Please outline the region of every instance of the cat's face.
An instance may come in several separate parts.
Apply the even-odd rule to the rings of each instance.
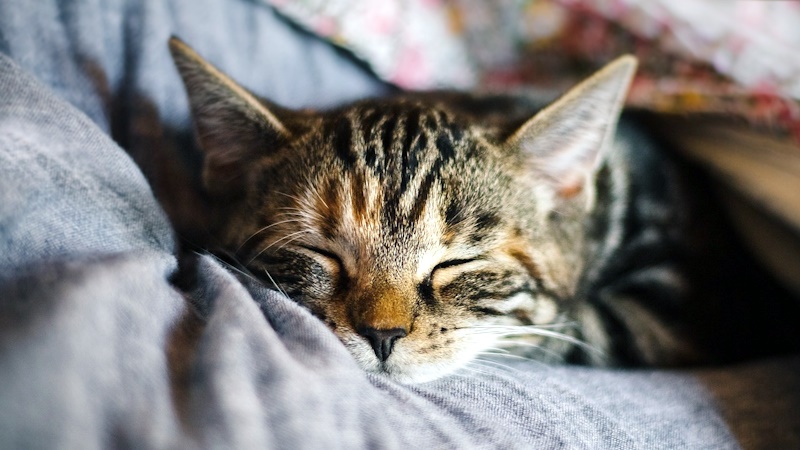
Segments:
[[[592,191],[590,180],[613,120],[587,140],[570,134],[561,124],[576,120],[553,106],[512,132],[474,120],[435,96],[420,95],[365,101],[324,113],[285,111],[250,95],[175,40],[171,47],[187,84],[206,160],[204,178],[208,191],[219,199],[215,235],[221,250],[232,255],[269,286],[273,286],[308,308],[331,328],[363,368],[404,381],[426,381],[456,370],[482,353],[504,345],[511,335],[517,345],[536,345],[540,339],[534,328],[558,320],[580,277],[584,236],[582,219],[591,207]],[[594,84],[614,84],[593,94],[610,92],[603,101],[614,116],[634,64],[623,60],[625,74],[607,74]],[[592,121],[573,108],[583,126]],[[539,150],[540,145],[556,146],[552,151]],[[571,106],[575,101],[567,96],[562,102]]]
[[[310,120],[319,124],[300,131],[302,137],[286,143],[285,158],[267,161],[252,174],[241,207],[229,213],[231,218],[220,232],[228,249],[239,249],[236,256],[250,271],[307,307],[333,330],[364,368],[407,380],[426,380],[448,372],[496,345],[499,326],[545,324],[555,320],[558,308],[542,277],[549,268],[535,261],[557,262],[563,256],[546,248],[547,243],[528,232],[539,221],[535,203],[524,197],[528,190],[517,177],[521,175],[513,153],[501,148],[478,127],[472,127],[429,103],[403,99],[363,103]]]

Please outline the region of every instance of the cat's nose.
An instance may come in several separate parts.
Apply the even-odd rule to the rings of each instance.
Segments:
[[[357,332],[368,339],[376,355],[380,361],[385,362],[393,351],[396,340],[406,336],[408,332],[403,328],[379,329],[368,327],[362,327]]]

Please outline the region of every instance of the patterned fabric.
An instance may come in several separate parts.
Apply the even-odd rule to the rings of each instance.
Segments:
[[[726,114],[743,117],[755,125],[791,132],[800,140],[800,60],[795,49],[800,48],[800,2],[781,2],[709,0],[523,0],[496,2],[477,0],[388,0],[377,2],[350,0],[265,0],[306,28],[356,53],[382,78],[409,90],[442,87],[465,88],[475,86],[505,87],[529,84],[559,93],[620,53],[633,53],[641,59],[641,69],[628,100],[630,105],[662,112]]]
[[[369,64],[379,77],[407,89],[422,89],[434,86],[469,87],[475,84],[477,79],[468,58],[468,53],[463,41],[452,26],[451,17],[452,10],[441,0],[389,0],[383,1],[345,0],[264,0],[289,18],[312,32],[348,49]]]
[[[641,67],[628,99],[629,105],[670,113],[720,113],[744,117],[757,126],[789,130],[800,140],[800,58],[793,49],[800,48],[800,2],[661,0],[636,1],[632,0],[533,0],[516,5],[518,12],[496,14],[493,21],[511,18],[510,26],[492,27],[466,26],[477,35],[470,38],[471,47],[479,46],[486,40],[481,37],[498,29],[508,30],[507,46],[500,51],[475,52],[483,81],[491,85],[534,84],[560,91],[621,53],[633,53],[640,59]],[[462,6],[458,11],[467,12],[474,0],[456,0]]]

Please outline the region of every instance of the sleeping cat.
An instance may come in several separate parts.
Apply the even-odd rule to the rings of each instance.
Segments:
[[[775,314],[765,303],[779,294],[765,287],[769,281],[729,244],[734,241],[694,169],[659,151],[650,138],[618,116],[637,63],[630,55],[616,60],[545,108],[522,96],[483,96],[448,92],[412,93],[365,100],[328,111],[288,110],[252,94],[212,66],[175,37],[169,46],[187,89],[203,159],[202,184],[212,204],[209,249],[302,304],[331,328],[364,369],[407,382],[427,381],[447,374],[488,352],[509,351],[528,357],[603,365],[669,365],[728,360],[777,349],[791,337],[775,326],[764,326]]]

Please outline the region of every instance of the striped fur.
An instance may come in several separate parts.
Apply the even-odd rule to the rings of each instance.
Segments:
[[[529,357],[603,364],[677,364],[701,360],[720,341],[696,330],[711,321],[717,303],[696,298],[708,295],[701,278],[691,274],[709,243],[692,240],[690,232],[697,227],[688,193],[674,164],[664,159],[644,137],[627,128],[614,139],[617,116],[635,65],[631,57],[621,58],[542,111],[525,98],[472,96],[452,93],[405,94],[383,99],[365,100],[326,112],[288,111],[257,98],[211,67],[180,41],[173,40],[170,46],[187,87],[206,161],[203,180],[215,205],[212,250],[238,262],[269,285],[284,292],[324,321],[365,369],[405,381],[425,381],[447,374],[485,353],[505,348]]]

